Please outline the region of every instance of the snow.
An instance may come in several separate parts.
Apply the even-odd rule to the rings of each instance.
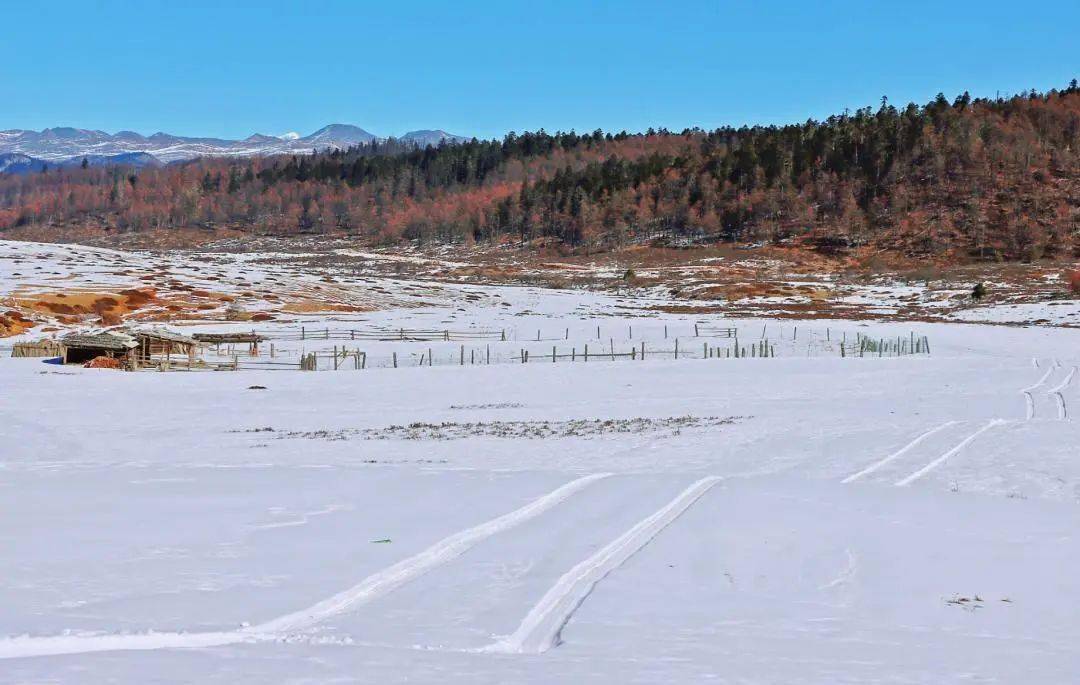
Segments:
[[[693,326],[735,326],[748,344],[766,336],[778,346],[777,358],[680,358],[659,354],[645,360],[458,365],[458,343],[348,342],[371,353],[436,351],[437,364],[318,372],[129,373],[47,365],[36,359],[0,360],[0,683],[446,683],[655,682],[850,683],[1072,682],[1079,671],[1080,459],[1080,355],[1073,329],[948,323],[805,321],[669,316],[630,296],[380,279],[364,275],[338,282],[342,298],[365,294],[386,307],[336,318],[326,313],[266,324],[270,331],[394,327],[506,330],[500,353],[574,345],[663,345],[678,335],[689,352],[702,352]],[[0,259],[0,297],[27,288],[126,286],[145,269],[193,284],[211,272],[179,257],[20,244],[24,260]],[[840,357],[835,338],[860,333],[874,339],[925,334],[933,354],[896,357]],[[255,255],[213,258],[214,268],[253,281],[290,275],[291,269]],[[324,350],[338,343],[307,339],[304,350]],[[225,324],[204,322],[181,330],[221,330]],[[249,286],[209,281],[229,293]]]

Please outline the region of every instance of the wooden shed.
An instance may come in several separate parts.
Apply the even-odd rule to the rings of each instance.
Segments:
[[[163,356],[167,359],[174,356],[187,358],[189,362],[194,362],[198,344],[194,338],[163,329],[146,329],[134,332],[138,347],[138,356],[141,362],[147,362],[155,356]]]
[[[61,340],[62,359],[64,364],[79,364],[87,362],[99,357],[115,358],[134,364],[138,343],[133,336],[123,332],[99,332],[97,333],[74,333],[64,336]]]

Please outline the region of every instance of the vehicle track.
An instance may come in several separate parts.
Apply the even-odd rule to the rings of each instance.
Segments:
[[[1077,367],[1073,366],[1062,382],[1058,385],[1048,390],[1048,394],[1054,398],[1057,406],[1059,420],[1067,420],[1068,416],[1068,410],[1064,394],[1064,390],[1070,385],[1077,371]]]
[[[981,435],[991,429],[1009,422],[1003,419],[993,419],[965,438],[952,448],[922,468],[895,483],[897,487],[904,487],[926,475],[957,454],[965,447]]]
[[[1026,404],[1026,420],[1031,420],[1035,418],[1036,412],[1034,397],[1032,393],[1042,386],[1054,371],[1055,366],[1052,363],[1041,378],[1034,384],[1019,391],[1025,396]]]
[[[664,529],[677,519],[722,478],[711,476],[696,481],[665,506],[632,527],[622,535],[563,575],[528,613],[514,633],[480,650],[484,652],[542,654],[560,643],[563,628],[599,582],[647,545]]]
[[[565,484],[518,509],[447,537],[424,550],[366,578],[356,585],[310,607],[237,631],[191,633],[162,633],[65,635],[42,637],[26,636],[0,639],[0,659],[107,651],[205,647],[280,639],[283,633],[302,629],[391,592],[406,583],[459,556],[487,538],[517,526],[542,514],[598,480],[608,477],[608,472],[584,476]]]
[[[880,469],[882,467],[903,456],[915,448],[928,438],[949,427],[957,424],[959,421],[949,421],[921,434],[900,449],[881,460],[849,476],[841,481],[845,484],[853,482]]]
[[[355,586],[302,610],[248,628],[243,632],[273,634],[293,631],[309,627],[331,616],[342,613],[390,592],[433,568],[461,555],[484,539],[519,525],[545,512],[594,482],[610,475],[602,473],[589,475],[570,482],[521,508],[469,529],[464,530],[442,540],[423,551],[369,576]]]

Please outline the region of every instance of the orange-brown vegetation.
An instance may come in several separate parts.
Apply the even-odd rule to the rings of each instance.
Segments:
[[[0,337],[7,337],[21,334],[33,327],[33,321],[26,317],[21,312],[12,310],[0,313]]]
[[[962,96],[898,108],[888,103],[802,124],[634,134],[525,134],[424,150],[377,145],[305,156],[238,160],[212,159],[128,173],[115,169],[65,169],[46,174],[0,177],[0,230],[45,239],[74,239],[96,232],[137,240],[146,233],[164,244],[246,233],[278,235],[340,234],[385,244],[408,240],[424,243],[496,244],[509,239],[532,248],[547,242],[573,253],[609,251],[637,245],[767,244],[843,258],[859,250],[948,263],[1075,258],[1080,255],[1080,90],[1075,83],[1064,89],[991,100]]]

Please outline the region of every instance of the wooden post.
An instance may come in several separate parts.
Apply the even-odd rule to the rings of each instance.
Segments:
[[[552,351],[552,362],[555,363],[556,361],[556,348],[557,347],[553,346]]]
[[[611,356],[612,361],[615,361],[615,355],[613,343],[613,339],[609,339],[609,344]]]
[[[460,365],[463,366],[464,364],[464,345],[461,345],[460,350]]]
[[[676,337],[675,342],[674,353],[674,357],[677,361],[678,357],[679,349],[678,338]]]
[[[486,348],[486,362],[489,366],[490,364],[490,344],[488,344]]]
[[[361,368],[362,370],[366,368],[366,352],[362,352],[361,364]]]
[[[666,324],[664,327],[664,339],[667,339],[668,337],[668,328]]]
[[[699,337],[699,326],[696,322],[694,325],[695,335],[695,337]]]
[[[429,368],[433,363],[433,359],[432,350],[433,349],[429,348],[428,353]]]
[[[306,336],[305,327],[302,326],[301,329],[301,339],[304,340]]]
[[[392,351],[393,368],[397,368],[398,367],[397,360],[397,355],[395,350],[393,353]]]
[[[571,361],[574,362],[576,361],[576,348],[572,348]]]
[[[632,325],[628,325],[629,337],[630,340],[634,339],[633,338],[632,331]]]
[[[568,340],[569,336],[569,330],[567,326],[565,333],[565,339]]]
[[[587,362],[589,354],[588,349],[588,344],[585,344],[584,349],[584,361]]]
[[[645,343],[643,340],[641,343],[641,354],[640,356],[641,360],[645,360]]]
[[[707,342],[703,344],[703,359],[708,359],[708,346]]]

